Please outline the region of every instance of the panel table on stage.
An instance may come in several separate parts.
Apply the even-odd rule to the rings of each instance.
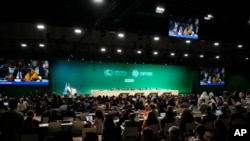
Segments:
[[[118,97],[119,95],[124,94],[133,95],[133,96],[138,94],[146,96],[151,95],[157,95],[159,96],[167,94],[172,95],[178,95],[178,90],[91,90],[91,96],[97,97],[98,96],[114,96]]]

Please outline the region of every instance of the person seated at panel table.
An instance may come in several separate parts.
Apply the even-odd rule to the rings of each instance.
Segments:
[[[37,59],[34,63],[33,71],[34,69],[35,71],[38,75],[39,76],[43,79],[45,78],[45,71],[43,67],[43,65],[41,61],[37,61]]]
[[[16,80],[20,80],[23,81],[26,73],[26,71],[19,66],[17,66],[14,71],[13,73],[9,78],[10,81]]]
[[[36,70],[30,69],[29,69],[27,73],[25,75],[24,80],[27,81],[35,81],[40,80],[40,79],[38,75],[35,71]]]
[[[192,35],[193,33],[192,29],[190,25],[186,25],[186,26],[183,32],[184,35]]]

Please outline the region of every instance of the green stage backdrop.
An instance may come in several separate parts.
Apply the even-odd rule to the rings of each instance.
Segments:
[[[52,91],[53,91],[59,94],[64,94],[66,84],[69,83],[71,88],[75,89],[78,94],[90,94],[90,90],[100,90],[123,89],[164,89],[179,90],[179,93],[191,93],[194,80],[194,75],[192,71],[188,68],[184,66],[161,65],[139,64],[114,63],[108,62],[91,62],[60,60],[55,61],[51,62],[50,68],[51,83]]]

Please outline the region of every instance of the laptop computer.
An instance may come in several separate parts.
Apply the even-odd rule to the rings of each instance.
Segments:
[[[222,113],[222,111],[220,110],[216,110],[215,113],[217,115],[221,115]]]
[[[162,117],[165,117],[166,113],[164,112],[160,113],[161,118]]]
[[[4,102],[4,104],[3,102],[4,106],[7,106],[8,108],[9,104],[8,102]]]
[[[89,115],[85,117],[85,120],[88,121],[92,121],[93,120],[93,116],[91,115]]]

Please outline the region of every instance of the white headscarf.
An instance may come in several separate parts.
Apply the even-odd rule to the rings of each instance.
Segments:
[[[201,95],[198,100],[197,105],[198,103],[198,107],[200,104],[202,99],[205,99],[205,103],[208,104],[209,100],[209,96],[208,96],[206,91],[203,91]]]

